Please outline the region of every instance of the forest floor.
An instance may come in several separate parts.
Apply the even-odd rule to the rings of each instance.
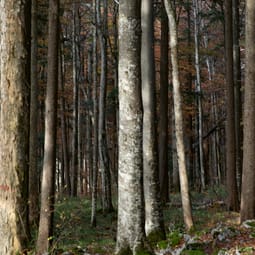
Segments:
[[[171,201],[164,209],[165,224],[167,233],[167,239],[156,244],[155,247],[156,254],[163,255],[171,254],[196,255],[210,254],[215,255],[231,255],[244,254],[248,255],[255,254],[255,223],[251,223],[248,228],[239,224],[239,213],[227,212],[224,203],[224,191],[219,190],[212,190],[201,194],[197,193],[192,194],[193,213],[195,228],[190,232],[186,234],[185,230],[182,215],[181,203],[179,194],[171,194]],[[56,204],[55,223],[55,231],[56,235],[53,238],[53,245],[50,254],[59,255],[110,255],[114,254],[116,234],[117,214],[114,212],[104,216],[99,208],[97,214],[97,227],[91,227],[90,222],[90,200],[81,197],[74,199],[64,199],[58,200]]]

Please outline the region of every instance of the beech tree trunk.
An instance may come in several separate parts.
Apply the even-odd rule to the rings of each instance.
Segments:
[[[137,0],[119,1],[119,159],[118,194],[118,210],[117,239],[116,254],[122,255],[127,254],[131,254],[135,255],[142,254],[144,247],[145,234],[144,229],[144,204],[142,167],[143,169],[142,150],[142,125],[143,119],[141,93],[141,19],[141,1]]]
[[[254,63],[255,55],[255,29],[254,31],[255,23],[255,2],[252,0],[246,0],[246,25],[245,29],[246,33],[245,42],[245,68],[246,66],[245,75],[245,81],[244,104],[244,132],[243,155],[243,169],[242,182],[241,205],[241,222],[246,220],[255,218],[255,173],[254,169],[255,161],[255,124],[255,88],[254,84],[255,78],[255,61]]]
[[[21,252],[25,247],[29,237],[28,228],[28,172],[29,168],[28,164],[29,156],[28,146],[29,140],[29,90],[30,76],[29,72],[30,66],[30,46],[29,39],[31,34],[26,22],[31,18],[25,11],[30,11],[29,1],[7,0],[1,0],[0,2],[1,14],[0,12],[1,27],[0,48],[1,52],[0,59],[0,71],[1,75],[0,84],[0,114],[1,118],[0,125],[0,222],[0,254],[7,255],[13,255]]]
[[[44,153],[43,168],[41,192],[41,205],[39,226],[37,243],[36,248],[36,254],[40,255],[48,251],[53,231],[54,196],[55,190],[56,155],[56,138],[57,116],[57,108],[58,62],[58,47],[59,29],[58,25],[59,19],[58,15],[59,11],[59,0],[50,0],[49,5],[49,28],[48,43],[48,73],[45,104],[45,134]]]
[[[141,60],[142,82],[143,124],[143,178],[145,205],[145,231],[148,239],[153,238],[153,242],[163,240],[165,236],[164,229],[163,216],[160,199],[159,187],[158,164],[157,138],[155,121],[156,111],[156,99],[155,76],[154,45],[154,37],[153,1],[151,0],[142,0],[142,41]]]
[[[178,47],[177,38],[177,30],[174,12],[173,5],[170,0],[164,0],[165,5],[169,21],[170,36],[170,40],[169,44],[171,51],[172,72],[173,86],[174,113],[175,121],[176,143],[177,154],[179,171],[180,183],[182,202],[184,218],[184,221],[187,229],[191,229],[193,227],[193,223],[189,193],[189,189],[185,158],[185,154],[183,132],[183,127],[182,104],[180,86],[178,60],[177,45]]]

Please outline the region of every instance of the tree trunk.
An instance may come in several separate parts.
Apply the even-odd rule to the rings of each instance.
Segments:
[[[158,164],[158,157],[156,127],[155,123],[156,115],[156,99],[155,76],[154,45],[154,33],[153,4],[153,0],[142,0],[142,23],[141,21],[142,29],[142,38],[141,61],[142,85],[143,120],[143,178],[145,206],[145,230],[148,239],[154,242],[165,239],[163,216],[160,199],[159,187]]]
[[[45,134],[44,153],[43,170],[41,192],[41,203],[40,218],[36,250],[37,250],[36,254],[42,254],[48,251],[50,239],[53,233],[53,224],[54,201],[55,183],[56,161],[56,138],[57,116],[57,97],[58,63],[58,43],[59,31],[58,22],[59,0],[50,0],[49,4],[49,32],[48,43],[49,41],[48,50],[48,72],[45,107]]]
[[[38,163],[38,90],[37,67],[37,57],[38,59],[37,50],[37,0],[32,0],[32,8],[31,15],[32,13],[31,22],[31,84],[30,107],[30,123],[29,146],[29,221],[31,225],[38,225],[39,217],[39,173],[37,165]]]
[[[187,229],[191,229],[193,226],[193,221],[192,217],[190,200],[189,195],[189,188],[186,168],[185,155],[183,133],[183,127],[182,106],[180,86],[179,73],[178,67],[177,42],[177,30],[174,12],[172,4],[170,0],[164,0],[169,21],[170,36],[170,40],[169,45],[171,50],[171,54],[173,87],[174,112],[175,121],[176,137],[176,143],[178,162],[180,181],[181,194],[182,200],[184,219],[185,224]]]
[[[144,205],[142,171],[143,166],[142,153],[142,120],[143,116],[142,112],[141,89],[141,60],[140,56],[141,52],[141,1],[137,0],[119,1],[119,157],[118,196],[118,217],[116,254],[132,254],[134,255],[141,254],[144,247],[144,241],[145,237],[144,228]]]
[[[108,149],[107,143],[106,124],[106,119],[105,115],[106,109],[106,103],[107,81],[107,73],[108,75],[107,66],[107,34],[108,18],[107,20],[108,10],[107,2],[108,1],[104,0],[104,8],[103,6],[104,14],[103,19],[101,19],[100,6],[100,1],[98,1],[97,10],[97,22],[99,27],[98,32],[100,45],[101,59],[100,87],[99,100],[98,135],[99,157],[99,166],[101,174],[102,184],[102,196],[103,212],[109,212],[113,210],[112,202],[111,189],[111,182],[110,169]]]
[[[233,0],[233,54],[234,80],[235,114],[235,128],[236,150],[236,169],[238,180],[238,184],[237,182],[239,194],[240,195],[241,186],[242,166],[242,155],[243,139],[242,124],[241,126],[242,120],[242,104],[241,97],[242,99],[241,86],[241,67],[240,50],[240,46],[239,42],[240,38],[240,33],[239,10],[240,5],[239,0]]]
[[[228,210],[234,211],[238,211],[239,207],[237,188],[236,173],[236,163],[235,126],[235,118],[234,91],[233,68],[233,46],[232,9],[232,1],[225,0],[225,47],[226,69],[226,105],[227,109],[226,130],[226,179],[228,195],[227,204]]]
[[[199,43],[199,24],[198,15],[199,11],[198,6],[198,0],[193,0],[194,18],[194,29],[195,49],[195,59],[196,79],[196,89],[197,97],[198,117],[198,133],[199,153],[199,165],[200,173],[201,187],[204,191],[205,187],[205,172],[204,168],[203,143],[203,122],[202,101],[201,80],[200,74]]]
[[[255,173],[254,169],[255,161],[255,124],[255,111],[254,113],[255,105],[255,89],[254,85],[255,77],[255,65],[254,61],[255,57],[255,29],[254,31],[255,23],[255,2],[252,0],[246,0],[246,25],[245,29],[246,33],[245,42],[245,62],[246,70],[245,81],[244,104],[244,130],[243,159],[242,191],[241,196],[241,222],[242,222],[248,219],[255,219]]]
[[[96,13],[97,1],[100,1],[98,0],[94,0],[93,3],[94,18],[94,23],[95,25],[93,29],[93,47],[92,51],[93,59],[93,68],[92,72],[93,72],[92,78],[93,88],[93,115],[94,119],[93,134],[93,161],[92,180],[92,201],[91,220],[91,224],[92,226],[96,226],[96,219],[97,197],[97,192],[98,160],[98,111],[97,84],[97,38]]]
[[[65,74],[65,64],[63,52],[63,49],[62,49],[59,57],[59,61],[58,66],[59,64],[59,79],[58,81],[60,85],[61,96],[60,99],[60,105],[61,125],[61,131],[62,147],[63,153],[64,173],[64,193],[69,196],[71,195],[71,187],[69,161],[69,155],[67,137],[67,126],[65,112],[66,112],[65,101],[65,96],[64,98],[65,90],[64,86],[65,78],[64,80]]]
[[[1,32],[0,45],[1,49],[0,70],[1,75],[0,86],[1,103],[0,108],[0,114],[1,118],[0,127],[0,142],[1,146],[0,151],[0,254],[11,255],[21,253],[28,240],[28,203],[28,178],[27,174],[29,168],[28,164],[29,156],[28,146],[29,140],[29,102],[30,66],[30,54],[29,50],[30,46],[30,30],[26,23],[30,16],[26,11],[30,12],[29,1],[6,0],[1,0]]]
[[[160,192],[160,196],[161,200],[164,204],[169,201],[169,180],[168,157],[168,88],[169,84],[168,79],[168,41],[169,37],[168,20],[167,16],[163,2],[162,1],[161,24],[161,30],[160,53],[160,89],[159,110],[160,114],[159,123],[159,170]]]
[[[79,88],[78,79],[79,57],[78,46],[79,20],[78,22],[79,16],[79,7],[77,2],[73,3],[73,25],[72,46],[73,68],[73,121],[72,128],[73,126],[72,141],[72,175],[71,173],[72,179],[71,192],[72,196],[76,197],[77,195],[78,170],[78,96]]]

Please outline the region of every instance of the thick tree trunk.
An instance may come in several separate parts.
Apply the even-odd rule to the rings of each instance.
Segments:
[[[158,167],[158,157],[156,127],[155,123],[156,109],[156,99],[155,76],[154,45],[154,38],[153,0],[142,0],[142,41],[141,60],[142,82],[143,118],[143,172],[145,208],[145,229],[148,240],[155,242],[164,239],[165,235],[164,230],[163,215],[160,201]]]
[[[246,51],[245,56],[246,67],[244,101],[244,133],[243,156],[243,169],[242,182],[241,205],[241,222],[242,222],[248,219],[255,219],[255,173],[254,169],[255,161],[255,124],[255,89],[254,85],[255,77],[255,66],[254,62],[255,56],[255,29],[254,31],[255,23],[255,2],[252,0],[246,0],[246,25],[245,32],[246,30],[245,47]]]
[[[238,211],[239,207],[237,187],[236,170],[236,150],[235,137],[235,112],[234,97],[233,62],[233,38],[232,15],[232,2],[228,0],[225,0],[225,47],[226,69],[226,105],[227,109],[226,132],[226,179],[228,195],[227,204],[228,210],[234,211]]]
[[[37,51],[37,0],[32,0],[31,23],[31,84],[30,107],[30,124],[29,147],[29,221],[31,225],[38,225],[39,217],[39,173],[37,164],[38,162],[38,90],[37,67],[37,56],[38,58]]]
[[[141,1],[137,0],[130,0],[128,1],[120,1],[119,10],[119,162],[118,193],[118,222],[116,254],[132,254],[134,255],[141,254],[144,247],[145,232],[144,231],[144,207],[142,171],[143,166],[142,153],[142,122],[143,120],[141,94],[141,60],[140,56],[141,52]]]
[[[187,229],[191,229],[193,226],[193,222],[191,210],[191,206],[189,194],[189,188],[187,174],[185,158],[184,142],[183,135],[183,125],[182,106],[180,86],[179,73],[178,67],[177,42],[177,30],[174,12],[172,4],[170,0],[164,0],[169,21],[170,37],[170,43],[172,68],[173,89],[174,111],[175,122],[176,142],[179,172],[182,201],[184,218],[184,221]]]
[[[48,251],[51,237],[53,233],[53,224],[54,201],[55,183],[56,161],[56,138],[57,116],[57,97],[58,63],[58,39],[59,31],[58,22],[59,0],[50,0],[49,4],[49,24],[48,67],[48,72],[45,107],[45,134],[44,153],[43,170],[41,192],[41,203],[40,218],[36,250],[37,250],[36,254],[43,254]]]
[[[0,127],[0,223],[0,254],[11,255],[21,253],[28,240],[28,212],[27,207],[28,203],[28,181],[27,179],[29,154],[28,150],[29,134],[29,85],[30,54],[29,50],[30,46],[29,41],[30,33],[29,28],[26,23],[27,19],[25,11],[30,11],[29,1],[5,0],[0,1],[1,12],[0,16],[1,24],[1,32],[0,45],[1,49],[0,70],[1,75],[0,86],[1,103],[0,108],[0,114],[1,118]]]

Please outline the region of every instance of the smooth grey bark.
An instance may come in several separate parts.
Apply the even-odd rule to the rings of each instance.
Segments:
[[[30,35],[30,31],[27,26],[27,20],[26,11],[30,11],[29,1],[10,0],[10,1],[0,0],[0,6],[1,10],[0,17],[1,22],[0,53],[0,71],[1,75],[0,80],[0,134],[0,231],[0,254],[9,255],[14,255],[21,252],[25,247],[28,240],[28,203],[28,177],[27,175],[29,168],[28,164],[29,156],[28,146],[29,142],[29,93],[30,76],[29,72],[30,68],[30,45],[29,41]]]
[[[227,204],[228,210],[234,211],[238,211],[239,207],[237,187],[236,162],[235,125],[235,110],[234,99],[233,60],[233,35],[232,12],[232,1],[225,0],[225,47],[226,69],[226,105],[227,111],[226,126],[226,180],[228,196],[227,200]]]
[[[101,62],[100,82],[99,99],[99,105],[98,128],[98,137],[99,159],[99,169],[101,174],[102,186],[102,200],[103,212],[109,212],[113,210],[111,190],[111,183],[110,168],[108,148],[107,142],[106,123],[106,118],[105,114],[106,110],[106,104],[107,82],[107,77],[108,71],[107,64],[108,66],[107,55],[107,49],[108,17],[108,9],[107,0],[103,0],[103,19],[101,15],[100,1],[97,2],[97,23],[99,28],[98,30],[98,34],[100,46]]]
[[[116,254],[122,255],[127,254],[132,254],[134,255],[141,254],[144,249],[145,234],[144,227],[144,207],[143,184],[142,127],[143,120],[141,90],[141,1],[137,0],[119,1],[119,158],[118,194],[118,212],[117,235]]]
[[[56,161],[56,138],[57,116],[57,108],[58,62],[58,58],[59,20],[58,14],[59,12],[59,0],[50,0],[49,5],[49,19],[48,50],[48,73],[45,104],[45,133],[44,152],[43,167],[41,193],[41,203],[39,227],[36,248],[36,254],[43,254],[48,251],[50,244],[50,238],[53,233],[53,223],[54,203],[55,183]]]
[[[154,242],[165,239],[163,216],[163,214],[160,201],[158,167],[158,158],[156,126],[155,119],[156,121],[156,98],[155,71],[154,48],[154,25],[153,0],[142,0],[141,9],[142,44],[141,53],[142,94],[143,114],[143,182],[145,206],[145,230],[148,240],[153,239],[152,241]]]
[[[29,140],[29,221],[31,225],[38,225],[39,217],[39,187],[38,150],[38,92],[37,61],[38,56],[37,45],[37,0],[32,0],[31,5],[31,83],[30,106],[30,129]]]
[[[205,172],[204,168],[203,143],[203,122],[202,101],[202,97],[201,82],[200,67],[199,46],[199,23],[198,12],[199,14],[198,0],[193,0],[194,25],[194,30],[195,52],[195,58],[196,80],[196,87],[195,85],[197,96],[198,118],[198,130],[199,154],[199,165],[200,173],[201,187],[204,191],[205,187]]]
[[[243,167],[242,182],[241,205],[241,222],[246,220],[255,218],[255,173],[254,169],[255,161],[254,163],[255,157],[255,124],[254,126],[255,120],[255,89],[254,85],[255,77],[255,66],[254,62],[255,56],[255,29],[254,31],[255,23],[255,2],[252,0],[246,0],[246,8],[245,29],[246,33],[245,38],[245,68],[246,66],[245,75],[245,81],[244,104],[244,127],[243,158]]]
[[[96,226],[96,219],[97,197],[97,190],[98,168],[98,105],[97,86],[98,88],[97,79],[97,67],[98,63],[97,56],[97,28],[96,23],[97,19],[96,15],[97,9],[97,1],[100,1],[98,0],[94,0],[93,3],[93,12],[94,10],[93,19],[94,24],[93,31],[93,42],[92,57],[93,61],[92,74],[93,92],[92,90],[93,98],[93,118],[94,120],[93,125],[94,123],[93,130],[93,159],[92,180],[92,199],[91,220],[91,224],[92,226]]]
[[[168,79],[168,69],[169,65],[168,58],[168,41],[169,37],[168,20],[167,16],[163,2],[162,1],[161,14],[161,30],[160,53],[160,81],[159,110],[160,114],[159,121],[159,142],[158,146],[159,156],[159,170],[160,192],[160,197],[163,204],[169,201],[169,179],[168,156],[168,88],[169,84]]]
[[[183,133],[183,127],[182,104],[180,87],[179,72],[177,46],[178,46],[177,37],[177,29],[174,12],[173,5],[170,0],[164,0],[165,6],[169,21],[170,39],[169,44],[171,51],[172,74],[173,88],[174,113],[175,120],[175,124],[176,144],[178,161],[180,184],[182,201],[184,221],[187,229],[191,229],[193,227],[193,223],[191,207],[190,199],[189,194],[189,187],[186,167],[185,156],[184,142]]]

